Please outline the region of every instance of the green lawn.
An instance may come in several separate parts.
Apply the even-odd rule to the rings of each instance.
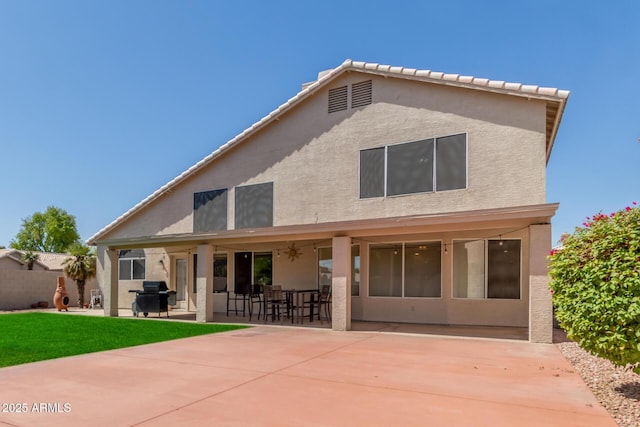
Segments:
[[[29,313],[6,314],[0,315],[0,367],[8,366],[75,355],[139,345],[244,328],[248,326],[188,323],[173,321],[153,321],[142,319],[127,319],[33,312]]]

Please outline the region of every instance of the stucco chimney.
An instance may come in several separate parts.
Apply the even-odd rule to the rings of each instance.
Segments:
[[[318,74],[318,78],[316,81],[312,81],[308,82],[302,84],[302,90],[306,89],[306,88],[315,83],[315,82],[323,77],[332,71],[334,70],[332,69],[327,69],[329,70],[324,70],[319,72]]]

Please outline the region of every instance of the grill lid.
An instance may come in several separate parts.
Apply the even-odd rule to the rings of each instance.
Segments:
[[[146,293],[154,293],[165,292],[169,289],[168,288],[165,281],[143,281],[143,291]]]

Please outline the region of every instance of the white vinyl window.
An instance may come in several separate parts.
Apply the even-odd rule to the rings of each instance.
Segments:
[[[131,250],[121,250],[119,253],[119,280],[145,280],[145,273],[146,263],[144,250],[140,249],[135,249]]]

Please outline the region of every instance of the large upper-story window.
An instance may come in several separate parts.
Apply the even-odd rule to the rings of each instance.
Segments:
[[[146,263],[144,249],[134,249],[132,250],[121,250],[119,253],[119,280],[145,280],[145,271]]]
[[[467,142],[466,133],[450,136],[440,137],[364,150],[360,151],[360,198],[381,197],[437,191],[442,191],[467,188]]]
[[[235,188],[235,228],[240,229],[266,227],[273,227],[273,181],[268,183],[240,186]]]
[[[194,197],[193,232],[202,232],[220,230],[227,230],[227,189],[212,190],[194,193]]]

